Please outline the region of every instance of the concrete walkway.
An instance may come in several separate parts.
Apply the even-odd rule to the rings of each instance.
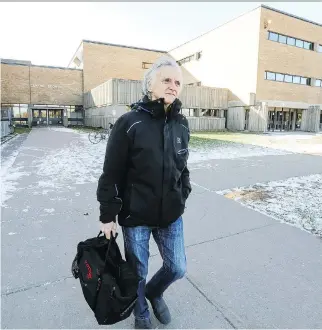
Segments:
[[[281,223],[219,195],[214,191],[245,185],[303,175],[322,173],[322,157],[296,154],[281,156],[254,157],[231,160],[218,160],[191,166],[191,176],[194,187],[185,216],[185,243],[187,250],[188,272],[185,278],[170,287],[165,296],[173,315],[173,322],[165,328],[322,328],[322,240],[296,228]],[[33,129],[27,138],[8,142],[8,146],[2,151],[4,163],[10,158],[10,151],[16,157],[8,170],[6,182],[7,195],[11,195],[2,209],[1,227],[2,257],[2,302],[1,306],[2,328],[108,328],[98,326],[82,295],[79,283],[71,276],[70,267],[76,252],[77,242],[98,234],[98,207],[95,194],[97,182],[78,184],[67,181],[66,185],[59,185],[59,189],[49,187],[50,177],[34,165],[49,155],[57,153],[71,144],[81,147],[81,135],[74,133],[66,133],[43,128]],[[160,267],[161,262],[156,245],[151,243],[150,277]],[[110,328],[133,328],[133,319],[131,318]],[[101,167],[97,160],[93,159],[93,166]],[[164,328],[154,319],[155,327]],[[21,174],[17,177],[13,176],[14,171]],[[119,245],[123,244],[120,234]]]

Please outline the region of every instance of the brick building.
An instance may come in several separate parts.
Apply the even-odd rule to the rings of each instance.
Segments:
[[[160,56],[168,54],[178,61],[184,73],[184,84],[228,89],[228,128],[242,130],[249,128],[251,106],[265,103],[267,110],[267,130],[293,130],[297,129],[312,130],[306,127],[306,122],[316,121],[314,131],[322,127],[322,43],[322,25],[266,6],[261,6],[205,34],[167,52],[148,49],[83,40],[66,68],[33,65],[27,61],[1,60],[1,102],[2,114],[12,113],[15,121],[19,123],[52,124],[78,122],[83,117],[84,94],[111,79],[140,80],[148,67]],[[314,106],[312,110],[308,111],[310,106]]]

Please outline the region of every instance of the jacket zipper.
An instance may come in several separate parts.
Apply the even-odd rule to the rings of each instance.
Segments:
[[[161,222],[162,222],[163,216],[163,201],[164,195],[163,197],[164,191],[164,172],[165,154],[165,138],[166,134],[165,134],[167,122],[167,116],[165,113],[165,118],[163,128],[163,160],[162,177],[162,191],[161,206],[161,210],[160,214],[158,227],[159,227]]]

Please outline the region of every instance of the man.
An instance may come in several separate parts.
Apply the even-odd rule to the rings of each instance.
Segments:
[[[183,277],[186,271],[186,261],[184,245],[182,216],[186,201],[191,191],[189,172],[187,168],[189,135],[188,120],[180,114],[181,104],[178,97],[182,89],[182,76],[181,69],[173,59],[165,57],[158,60],[146,73],[143,83],[143,99],[131,106],[132,110],[119,118],[113,128],[107,146],[103,171],[98,183],[97,198],[100,204],[100,213],[101,229],[109,239],[116,231],[116,214],[123,231],[126,258],[140,278],[137,302],[134,311],[136,329],[147,329],[152,328],[146,297],[150,302],[157,319],[164,324],[168,324],[171,320],[170,312],[163,298],[164,291],[175,281]],[[151,232],[158,246],[164,264],[146,285],[146,277],[148,272],[149,242]]]

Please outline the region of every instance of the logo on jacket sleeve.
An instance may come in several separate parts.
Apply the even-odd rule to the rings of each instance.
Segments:
[[[179,137],[177,137],[177,144],[181,144],[181,138]]]

